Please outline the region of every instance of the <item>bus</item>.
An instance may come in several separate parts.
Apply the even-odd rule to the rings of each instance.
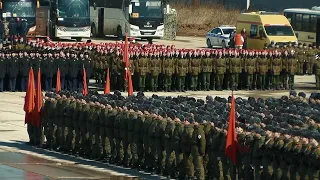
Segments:
[[[97,36],[99,35],[103,37],[107,35],[112,35],[117,36],[120,40],[128,32],[129,37],[140,38],[149,40],[149,43],[153,39],[158,39],[163,37],[164,33],[164,9],[165,5],[162,0],[93,0],[90,6],[90,10],[91,26],[92,36]]]
[[[49,0],[45,1],[42,1],[41,7],[39,8],[37,18],[37,25],[44,27],[45,30],[43,31],[42,35],[44,34],[52,39],[61,38],[71,38],[80,41],[84,38],[89,38],[91,34],[90,21],[90,13],[89,0],[78,0],[74,1],[66,0]]]
[[[1,5],[2,3],[1,10],[1,18],[5,21],[3,22],[7,23],[12,20],[16,20],[18,17],[21,21],[23,19],[27,21],[27,25],[28,29],[27,36],[31,36],[35,34],[36,24],[36,18],[37,0],[0,0]]]
[[[287,18],[291,24],[295,32],[299,42],[303,43],[310,44],[316,43],[317,37],[317,29],[320,25],[319,26],[320,11],[320,7],[313,7],[312,9],[292,8],[283,10],[284,14]]]

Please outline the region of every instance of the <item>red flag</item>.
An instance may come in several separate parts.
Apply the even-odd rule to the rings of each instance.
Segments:
[[[128,96],[131,96],[133,93],[133,88],[131,74],[130,70],[127,70],[128,84]]]
[[[35,101],[34,118],[34,124],[32,124],[38,127],[42,126],[41,125],[41,114],[40,116],[42,106],[43,104],[42,90],[41,85],[41,74],[40,69],[39,67],[37,81],[38,83],[37,84]]]
[[[60,92],[61,90],[61,84],[60,79],[61,81],[60,74],[60,70],[59,67],[57,71],[56,86],[56,93]]]
[[[129,69],[130,65],[128,49],[129,49],[128,38],[126,33],[125,39],[125,43],[123,57],[123,61],[125,65],[125,74],[124,79],[126,84],[126,80],[128,84],[128,96],[132,95],[133,93],[133,87],[132,82],[131,73]]]
[[[109,68],[107,68],[107,70],[106,83],[104,89],[104,94],[110,94],[110,81],[109,72]]]
[[[85,97],[88,93],[87,85],[86,76],[86,71],[84,67],[83,70],[83,88],[82,93]]]
[[[34,102],[35,94],[35,90],[34,73],[32,68],[31,66],[29,73],[28,81],[28,85],[25,97],[24,110],[26,112],[25,117],[25,124],[30,122],[32,118],[31,114],[33,111],[35,107],[35,100]]]
[[[235,123],[236,119],[235,114],[235,102],[233,92],[232,95],[232,99],[230,112],[229,119],[227,135],[226,141],[225,154],[232,160],[235,165],[237,164],[237,151],[239,150],[238,146],[236,130]]]
[[[123,56],[123,61],[125,65],[125,71],[127,71],[128,70],[130,61],[129,61],[128,46],[129,46],[128,43],[128,38],[126,33],[125,38],[125,42]],[[128,80],[127,73],[128,72],[125,72],[124,80],[126,81]]]

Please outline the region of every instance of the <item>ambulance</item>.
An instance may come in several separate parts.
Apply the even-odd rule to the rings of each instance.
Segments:
[[[237,21],[236,28],[237,33],[240,33],[245,28],[247,36],[246,41],[246,45],[247,49],[262,49],[266,46],[268,46],[273,43],[274,44],[278,44],[280,47],[288,43],[298,43],[297,38],[287,18],[283,15],[271,12],[259,11],[260,12],[241,13],[238,17]]]

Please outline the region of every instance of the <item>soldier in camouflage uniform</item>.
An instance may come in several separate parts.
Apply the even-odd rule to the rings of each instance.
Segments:
[[[143,162],[143,127],[145,119],[145,118],[142,112],[138,110],[137,115],[138,116],[135,120],[135,122],[133,128],[133,142],[131,147],[132,157],[132,167],[139,168]]]
[[[231,76],[231,80],[230,84],[232,88],[232,89],[237,91],[238,89],[239,78],[239,74],[240,74],[242,69],[241,66],[241,60],[239,56],[239,53],[235,51],[230,58],[230,67],[229,65]]]
[[[268,70],[268,62],[267,53],[264,51],[261,56],[257,59],[257,69],[259,82],[260,90],[265,90],[266,84],[266,74]]]
[[[175,124],[175,128],[173,134],[172,142],[172,146],[174,150],[174,154],[175,158],[174,163],[175,166],[171,168],[169,174],[170,174],[176,178],[179,176],[179,177],[183,177],[184,173],[180,171],[183,167],[183,161],[182,163],[183,157],[183,153],[182,138],[184,129],[184,125],[181,121],[180,119],[176,118],[175,120],[174,118]],[[179,172],[179,174],[176,173]]]
[[[90,105],[84,101],[83,102],[82,109],[80,111],[79,121],[80,129],[81,143],[79,153],[80,156],[84,156],[86,152],[85,151],[88,147],[87,148],[88,142],[88,137],[87,133],[88,131],[87,127],[88,115],[90,109]]]
[[[194,128],[191,139],[191,153],[193,161],[194,166],[194,170],[196,179],[203,180],[205,179],[205,173],[203,165],[203,157],[205,154],[206,143],[206,139],[203,125],[201,125],[196,122],[195,124],[194,122]]]
[[[198,82],[198,78],[199,74],[201,71],[201,59],[196,52],[189,51],[189,71],[191,75],[191,90],[195,91],[197,90]],[[201,56],[204,56],[205,54],[205,52],[203,51],[201,51]]]
[[[150,67],[149,66],[150,71],[151,87],[151,91],[156,92],[157,92],[158,88],[158,81],[159,75],[161,72],[161,67],[162,61],[159,57],[159,52],[154,52],[154,54],[150,57],[149,61]]]
[[[216,77],[217,89],[218,91],[222,91],[222,88],[224,80],[224,74],[226,73],[227,65],[225,56],[223,56],[221,51],[220,51],[218,56],[216,60],[215,61],[214,67],[216,68],[215,73],[216,71]]]
[[[167,117],[167,123],[164,134],[164,143],[163,141],[165,148],[164,146],[166,156],[165,159],[165,168],[163,173],[165,176],[172,177],[173,179],[174,175],[173,170],[171,169],[175,169],[174,149],[174,148],[172,145],[172,141],[174,133],[175,127],[175,121],[174,121],[169,117]]]
[[[192,178],[194,175],[194,167],[191,154],[192,138],[192,134],[194,130],[194,125],[189,123],[188,121],[185,121],[184,130],[182,135],[182,139],[181,144],[183,148],[182,147],[183,157],[183,166],[179,172],[182,176],[183,174],[185,178]]]
[[[67,152],[73,151],[73,150],[75,146],[74,142],[75,138],[75,128],[73,122],[75,120],[73,120],[76,108],[76,100],[75,98],[71,96],[69,99],[70,99],[70,103],[69,104],[66,108],[66,118],[65,120],[67,131],[66,143],[65,148]]]
[[[72,153],[75,154],[77,154],[79,152],[80,148],[80,142],[81,138],[80,129],[80,124],[81,126],[79,119],[80,121],[80,114],[82,110],[83,104],[84,101],[77,99],[76,101],[76,105],[72,119],[72,122],[74,130],[74,144]]]
[[[256,133],[254,136],[254,142],[252,156],[252,163],[254,170],[254,178],[257,179],[261,179],[263,170],[262,167],[262,158],[263,154],[262,147],[264,145],[265,141],[265,136],[261,136],[260,134]]]
[[[306,54],[304,49],[303,48],[301,43],[300,42],[297,48],[295,48],[296,56],[298,60],[297,69],[297,75],[304,75],[303,69],[303,65],[306,58]]]
[[[172,56],[171,57],[171,52],[168,51],[167,53],[164,53],[162,64],[162,72],[164,75],[164,90],[165,92],[169,92],[171,91],[172,83],[172,77],[175,71],[175,62]]]
[[[288,81],[289,87],[292,91],[294,88],[294,77],[297,71],[297,67],[298,61],[295,56],[294,53],[294,51],[291,51],[287,61],[288,65],[287,64],[288,70]]]
[[[166,156],[165,153],[165,132],[167,124],[167,119],[160,116],[158,116],[156,120],[158,121],[157,123],[155,137],[155,142],[157,154],[156,156],[157,156],[158,161],[156,165],[156,173],[159,174],[163,173],[165,169]],[[161,114],[164,115],[166,114]]]
[[[177,60],[176,70],[178,78],[178,90],[182,92],[186,91],[185,90],[185,79],[188,72],[188,66],[189,62],[187,58],[185,56],[183,52],[177,52],[175,53],[179,55],[179,58]]]
[[[106,124],[106,152],[109,148],[110,149],[110,153],[108,157],[108,159],[110,162],[114,162],[117,160],[115,159],[117,154],[116,149],[115,139],[114,128],[114,124],[116,117],[118,113],[118,110],[113,107],[108,107],[110,111],[108,114],[106,120],[105,118]]]
[[[212,78],[211,80],[211,73],[215,74],[216,73],[212,71],[216,69],[213,66],[213,57],[211,56],[209,51],[207,51],[205,55],[201,56],[201,62],[202,78],[203,76],[202,83],[202,89],[208,91],[210,90],[210,84],[212,85],[212,89],[215,90],[215,78]]]
[[[143,52],[142,51],[141,55],[137,61],[135,66],[137,67],[136,70],[137,74],[138,72],[139,84],[139,89],[140,91],[144,91],[145,89],[145,85],[147,73],[149,72],[149,62],[147,56],[146,58],[147,54]]]
[[[282,66],[281,53],[277,51],[275,51],[275,55],[273,56],[271,64],[272,66],[272,80],[273,90],[280,90],[280,73],[282,69]]]
[[[316,86],[317,90],[320,90],[320,59],[317,59],[314,64],[315,75],[316,81]]]
[[[129,119],[130,113],[126,107],[124,107],[124,110],[120,116],[121,119],[120,120],[119,129],[120,133],[120,148],[122,148],[117,150],[120,154],[121,164],[125,166],[126,167],[128,167],[132,157],[131,154],[131,152],[129,144],[128,132],[129,124],[128,126],[128,121],[133,121],[133,119]],[[119,146],[117,146],[118,148],[119,148]]]
[[[255,72],[256,66],[256,60],[253,56],[253,53],[251,52],[249,52],[249,56],[245,58],[245,64],[244,68],[247,78],[247,82],[246,80],[247,85],[246,85],[247,90],[252,90],[253,88],[253,77]]]

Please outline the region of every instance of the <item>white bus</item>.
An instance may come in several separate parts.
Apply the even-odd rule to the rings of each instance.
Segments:
[[[91,31],[93,37],[98,36],[103,37],[106,35],[113,35],[118,37],[121,39],[127,32],[130,37],[142,38],[150,40],[155,39],[162,38],[164,34],[164,26],[163,22],[164,18],[164,5],[162,0],[91,0],[90,5],[90,9]]]
[[[319,44],[320,42],[316,42],[319,38],[319,33],[317,36],[317,31],[319,32],[320,26],[320,7],[314,7],[311,9],[294,8],[286,9],[284,10],[284,14],[287,18],[291,24],[293,28],[294,29],[299,42],[304,43],[311,44],[315,43]]]

